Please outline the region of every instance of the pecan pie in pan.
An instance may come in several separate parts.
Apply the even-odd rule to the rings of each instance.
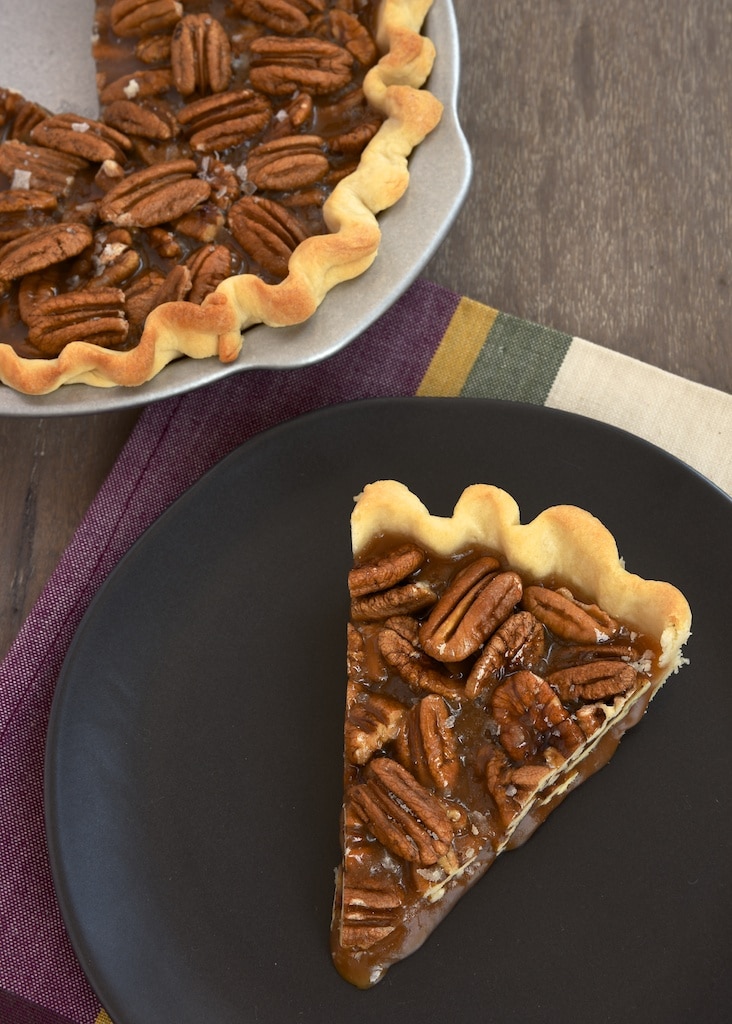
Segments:
[[[433,65],[434,46],[420,31],[432,0],[97,0],[93,44],[100,108],[96,119],[70,113],[54,114],[10,89],[0,92],[0,380],[26,394],[45,394],[67,383],[137,386],[180,356],[234,361],[243,344],[242,332],[254,324],[295,325],[308,319],[334,285],[361,275],[375,259],[381,238],[376,214],[396,203],[409,185],[408,155],[439,122],[443,105],[423,87]]]
[[[384,480],[365,487],[351,515],[354,566],[348,578],[351,598],[344,750],[344,794],[342,816],[342,861],[338,870],[332,924],[332,953],[339,972],[359,988],[376,984],[391,965],[416,950],[469,887],[483,875],[499,854],[523,843],[566,795],[611,759],[624,732],[639,721],[660,685],[683,664],[682,647],[690,635],[691,614],[684,596],[670,584],[642,579],[626,570],[610,532],[591,514],[572,506],[554,506],[522,526],[516,501],[499,488],[478,484],[463,491],[451,518],[434,517],[403,484]]]

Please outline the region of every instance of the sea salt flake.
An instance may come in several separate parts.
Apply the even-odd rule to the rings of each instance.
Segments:
[[[11,185],[11,189],[22,189],[29,190],[31,186],[31,172],[26,170],[16,169],[13,172]]]
[[[235,173],[241,184],[241,189],[243,194],[249,196],[253,195],[257,191],[257,187],[255,183],[248,179],[248,172],[246,163],[242,162],[235,170]]]
[[[72,122],[71,127],[73,131],[80,133],[84,133],[90,130],[90,125],[85,122]]]
[[[99,259],[102,264],[107,264],[111,262],[125,251],[127,247],[123,242],[116,242],[114,243],[106,243],[103,248],[100,254]]]
[[[123,91],[127,99],[134,99],[138,95],[140,88],[139,83],[134,78],[124,87]]]

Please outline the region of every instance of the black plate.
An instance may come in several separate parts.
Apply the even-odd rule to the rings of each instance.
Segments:
[[[51,858],[63,913],[80,960],[115,1024],[294,1022],[447,1022],[457,1021],[676,1022],[726,1020],[732,988],[728,963],[732,940],[732,776],[729,591],[732,574],[732,503],[714,486],[665,453],[623,432],[576,416],[532,406],[468,399],[367,401],[328,409],[265,433],[237,450],[178,501],[141,539],[103,586],[76,635],[59,683],[48,741],[47,815]],[[345,575],[350,564],[349,519],[353,497],[369,479],[401,478],[438,514],[447,515],[466,484],[492,481],[517,497],[525,522],[550,503],[567,502],[587,507],[610,527],[631,570],[673,582],[687,594],[695,616],[689,666],[667,684],[641,725],[627,736],[612,763],[567,800],[522,849],[502,857],[417,954],[394,968],[374,990],[359,992],[340,979],[329,961],[328,932],[338,841],[344,677]]]

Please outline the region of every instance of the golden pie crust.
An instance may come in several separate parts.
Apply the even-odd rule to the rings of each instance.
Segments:
[[[691,618],[688,602],[675,587],[665,582],[646,580],[627,571],[613,536],[595,516],[575,506],[563,505],[547,508],[530,523],[521,524],[518,504],[508,493],[496,486],[477,484],[465,489],[449,519],[431,515],[421,501],[402,484],[395,481],[381,481],[366,486],[356,502],[351,519],[353,556],[358,557],[373,538],[384,532],[409,536],[417,543],[443,556],[478,546],[502,553],[508,565],[534,579],[560,579],[571,589],[591,597],[605,611],[641,632],[657,638],[661,648],[659,664],[663,672],[659,685],[682,665],[682,649],[690,634]]]
[[[403,483],[387,480],[369,484],[357,498],[351,521],[354,568],[349,576],[351,603],[344,750],[344,795],[341,836],[342,860],[337,872],[330,945],[337,970],[350,982],[365,989],[379,981],[390,966],[415,951],[501,852],[523,843],[567,794],[611,759],[624,732],[639,721],[659,687],[686,662],[682,651],[691,631],[691,613],[685,597],[670,583],[644,579],[626,569],[612,534],[590,513],[568,504],[549,508],[524,525],[514,498],[497,487],[480,484],[465,488],[450,517],[435,517]],[[543,617],[557,602],[573,621]],[[510,623],[524,630],[522,643],[511,646]],[[432,603],[414,594],[433,589]],[[591,622],[590,638],[578,634]],[[458,581],[470,578],[472,590]]]
[[[280,283],[270,284],[254,274],[236,274],[225,279],[198,305],[183,300],[161,304],[148,315],[139,343],[125,352],[78,341],[70,342],[55,358],[23,358],[8,344],[0,343],[0,381],[26,394],[46,394],[64,384],[79,383],[102,387],[139,385],[151,379],[173,360],[183,356],[199,359],[216,356],[225,363],[235,360],[243,345],[242,331],[258,323],[275,327],[299,324],[311,316],[332,288],[365,272],[377,256],[381,234],[376,215],[396,203],[409,185],[408,156],[440,120],[443,105],[423,87],[434,62],[434,46],[420,31],[433,0],[382,0],[378,13],[376,40],[380,57],[364,78],[363,90],[370,106],[384,115],[383,123],[362,153],[358,167],[335,185],[322,210],[328,233],[308,237],[298,245],[290,257],[287,275]]]

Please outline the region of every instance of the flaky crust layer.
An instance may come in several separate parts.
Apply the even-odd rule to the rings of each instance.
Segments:
[[[562,505],[547,508],[528,524],[521,524],[518,504],[508,493],[492,485],[476,484],[464,489],[450,518],[431,515],[423,503],[404,485],[391,479],[368,484],[357,498],[351,521],[353,554],[357,557],[379,534],[403,535],[443,557],[478,545],[501,554],[512,568],[536,580],[557,579],[584,599],[590,600],[624,623],[657,639],[661,648],[659,666],[663,673],[662,682],[683,664],[682,649],[691,633],[691,611],[683,594],[669,583],[644,579],[626,570],[611,532],[594,516],[576,506]]]
[[[366,76],[363,89],[370,103],[387,116],[385,122],[363,152],[358,168],[335,187],[323,209],[330,234],[310,237],[300,244],[289,261],[288,277],[273,286],[250,274],[236,275],[223,282],[200,306],[184,302],[165,303],[151,312],[137,347],[122,353],[82,342],[72,342],[54,359],[24,359],[10,345],[0,344],[0,381],[25,394],[46,394],[67,383],[81,383],[101,387],[141,385],[159,373],[169,362],[180,357],[201,358],[216,356],[223,362],[235,361],[243,345],[242,331],[260,322],[274,327],[297,325],[312,315],[332,288],[365,272],[377,256],[381,235],[376,215],[396,203],[409,186],[408,159],[411,152],[439,123],[443,105],[424,88],[436,55],[432,42],[419,33],[433,0],[384,0],[379,12],[377,40],[382,57]]]

